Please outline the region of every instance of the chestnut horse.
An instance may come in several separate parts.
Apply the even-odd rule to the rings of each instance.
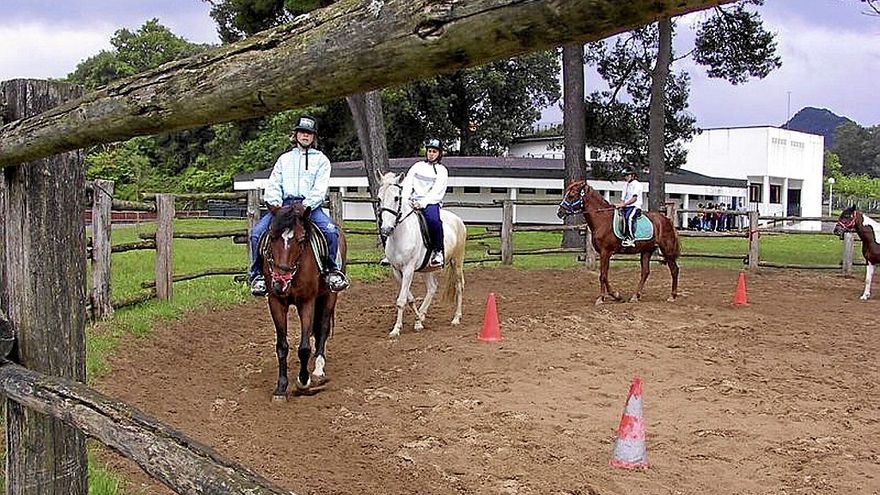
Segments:
[[[264,259],[262,271],[268,285],[268,304],[276,331],[276,351],[278,362],[278,381],[272,398],[276,400],[286,400],[288,384],[287,369],[288,344],[287,331],[289,306],[295,305],[301,324],[301,333],[298,351],[300,367],[296,380],[297,390],[306,391],[312,384],[319,385],[325,383],[325,344],[333,329],[337,294],[329,290],[324,281],[314,249],[321,234],[317,227],[308,220],[312,210],[298,202],[279,210],[272,221],[266,235],[260,244]],[[339,231],[339,265],[343,270],[346,253],[346,244],[343,232]],[[315,359],[314,370],[310,376],[308,368],[311,352],[310,338],[313,334],[315,341]]]
[[[862,252],[867,264],[865,280],[865,287],[860,299],[865,300],[870,299],[872,280],[876,265],[880,262],[880,246],[877,241],[877,235],[880,231],[880,224],[858,211],[854,205],[843,210],[834,228],[833,233],[842,239],[845,232],[856,232],[862,243]]]
[[[621,300],[619,292],[613,290],[608,279],[608,274],[611,256],[616,253],[639,253],[641,257],[641,277],[636,292],[629,301],[636,302],[641,298],[643,289],[650,272],[650,260],[655,249],[659,248],[663,256],[663,262],[668,265],[672,280],[672,291],[667,301],[674,301],[677,296],[677,290],[679,270],[677,259],[680,253],[679,239],[671,221],[663,214],[656,212],[642,213],[653,223],[654,233],[653,238],[646,240],[636,240],[634,247],[623,247],[613,228],[614,206],[604,199],[601,194],[589,186],[585,180],[572,182],[566,190],[557,212],[560,219],[570,215],[582,213],[592,233],[592,243],[600,257],[600,295],[596,301],[597,305],[603,303],[608,295],[619,301]]]

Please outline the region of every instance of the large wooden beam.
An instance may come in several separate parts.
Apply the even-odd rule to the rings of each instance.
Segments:
[[[593,41],[655,20],[659,15],[677,15],[733,1],[727,0],[473,0],[343,0],[330,7],[299,17],[292,23],[185,60],[169,63],[149,72],[114,83],[62,108],[0,127],[0,166],[4,167],[69,150],[171,130],[265,115],[359,92],[386,87],[498,59],[575,42]]]
[[[143,470],[176,492],[183,494],[211,494],[294,495],[244,467],[225,459],[211,449],[121,401],[107,397],[80,383],[37,373],[14,364],[0,365],[0,392],[22,408],[54,418],[82,431],[137,463]],[[43,489],[32,493],[86,493],[86,491],[51,491]]]

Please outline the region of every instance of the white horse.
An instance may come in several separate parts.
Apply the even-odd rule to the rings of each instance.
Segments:
[[[392,173],[387,173],[380,177],[380,185],[378,193],[380,212],[380,231],[386,238],[385,254],[400,285],[399,293],[396,301],[397,311],[396,322],[388,337],[398,337],[402,328],[404,307],[408,302],[416,315],[414,331],[423,330],[426,313],[438,289],[434,271],[439,268],[427,268],[421,271],[425,275],[426,295],[420,307],[416,307],[411,288],[414,274],[426,258],[427,250],[422,239],[419,219],[407,200],[401,197],[402,189],[400,182],[403,176]],[[462,313],[462,293],[464,285],[463,266],[467,233],[464,223],[458,216],[442,208],[440,213],[444,236],[445,264],[443,268],[443,290],[440,300],[450,300],[454,293],[456,308],[451,324],[459,325]]]

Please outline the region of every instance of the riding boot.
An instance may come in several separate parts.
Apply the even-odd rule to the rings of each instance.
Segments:
[[[435,249],[431,257],[429,264],[433,267],[442,267],[445,262],[443,249]]]

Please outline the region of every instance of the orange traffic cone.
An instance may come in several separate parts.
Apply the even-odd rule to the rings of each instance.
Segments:
[[[622,415],[615,441],[613,456],[609,464],[614,467],[629,469],[644,469],[648,467],[646,452],[645,433],[645,426],[642,415],[642,383],[640,378],[635,377],[632,382],[624,411]]]
[[[746,306],[749,304],[747,299],[745,279],[745,275],[744,272],[740,272],[735,292],[732,303],[735,306]]]
[[[483,326],[480,334],[477,339],[484,342],[497,342],[502,340],[496,306],[495,293],[490,293],[487,300]]]

